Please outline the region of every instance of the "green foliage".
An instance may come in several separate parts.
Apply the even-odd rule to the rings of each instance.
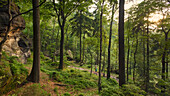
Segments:
[[[64,96],[71,96],[71,94],[67,92],[62,95]]]
[[[4,53],[3,57],[4,55],[2,62],[1,61],[2,65],[0,67],[0,91],[1,89],[0,94],[8,93],[6,92],[8,92],[13,89],[14,89],[25,80],[27,75],[28,75],[28,71],[24,66],[24,65],[18,62],[17,63],[17,58],[14,56],[7,56],[4,52],[3,55]]]
[[[40,84],[33,84],[25,88],[21,88],[17,90],[16,90],[15,94],[17,94],[17,96],[50,96],[50,94],[42,88]]]
[[[118,85],[117,81],[114,79],[108,79],[108,80],[105,78],[101,78],[103,79],[102,82],[103,80],[102,85],[101,83],[102,88],[107,88],[111,86],[114,86]]]
[[[122,93],[124,92],[117,86],[112,87],[114,86],[111,87],[110,85],[109,87],[105,88],[102,89],[101,94],[103,96],[126,96]]]
[[[127,95],[134,96],[142,96],[146,95],[146,92],[140,88],[133,84],[126,84],[128,85],[123,85],[122,89],[124,94],[127,96]]]
[[[102,88],[101,95],[104,96],[123,96],[122,90],[120,89],[119,89],[117,81],[114,79],[109,79],[107,80],[106,78],[102,78],[102,85],[101,83]]]
[[[97,86],[97,77],[90,77],[90,74],[87,74],[87,70],[86,72],[73,69],[60,71],[55,70],[51,70],[43,68],[41,68],[41,72],[42,71],[46,73],[50,75],[49,76],[50,78],[55,80],[59,82],[63,82],[64,84],[73,85],[75,90],[79,90],[89,88],[93,88]]]
[[[85,96],[83,95],[85,94],[81,93],[77,96]]]
[[[58,93],[58,87],[55,87],[54,90],[55,93]]]

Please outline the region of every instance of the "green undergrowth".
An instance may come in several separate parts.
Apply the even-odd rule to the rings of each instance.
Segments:
[[[51,96],[48,92],[43,89],[43,88],[44,87],[39,84],[32,84],[32,85],[22,88],[20,88],[14,92],[16,93],[11,96]]]
[[[2,56],[3,56],[0,63],[1,63],[0,68],[0,94],[5,94],[13,89],[17,88],[17,86],[21,84],[26,78],[28,74],[28,70],[24,67],[24,64],[22,64],[17,61],[17,57],[13,56],[9,56],[4,52],[3,51]]]
[[[72,90],[79,90],[89,88],[93,88],[97,87],[97,76],[94,75],[90,76],[90,73],[86,72],[88,71],[83,71],[70,68],[65,69],[61,71],[62,70],[50,70],[42,68],[41,67],[41,71],[45,72],[45,73],[49,74],[50,78],[58,82],[61,82],[68,85],[67,87],[72,88],[74,89]]]

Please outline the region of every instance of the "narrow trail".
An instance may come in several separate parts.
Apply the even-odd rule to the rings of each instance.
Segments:
[[[68,66],[68,67],[80,70],[85,71],[91,72],[91,70],[83,68],[81,68],[73,66]],[[117,78],[115,77],[117,76],[112,76],[111,74],[110,78],[112,78],[116,80],[117,82],[118,83],[119,83],[119,79]],[[94,72],[91,73],[98,75],[100,74],[97,72],[92,71]],[[105,77],[106,79],[107,75],[106,73],[104,77]],[[102,72],[101,74],[103,74]]]

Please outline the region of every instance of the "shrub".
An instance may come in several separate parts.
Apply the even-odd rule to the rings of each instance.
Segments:
[[[15,94],[17,94],[19,96],[49,96],[49,93],[43,89],[42,88],[40,84],[32,84],[32,85],[27,87],[23,89],[19,89]]]
[[[124,94],[126,95],[135,96],[143,96],[147,93],[146,92],[135,85],[133,84],[125,84],[127,85],[123,85],[122,89]]]
[[[85,96],[83,95],[85,94],[81,93],[77,96]]]
[[[66,94],[65,92],[63,96],[71,96],[70,93],[66,92]]]
[[[54,89],[55,94],[56,93],[58,93],[58,88],[56,86]]]
[[[101,92],[101,96],[124,96],[124,95],[121,89],[120,90],[118,86],[113,86],[115,87],[111,86],[113,87],[109,86],[111,87],[103,88]]]
[[[0,91],[1,89],[0,94],[4,94],[15,88],[25,80],[28,74],[28,70],[25,68],[23,64],[17,62],[16,58],[17,60],[17,58],[13,56],[10,57],[6,56],[5,59],[6,57],[5,63],[3,60],[4,64],[3,63],[1,67],[0,68]]]

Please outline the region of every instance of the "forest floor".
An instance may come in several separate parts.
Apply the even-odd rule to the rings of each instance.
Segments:
[[[5,95],[3,96],[13,96],[14,95],[15,96],[16,95],[16,96],[25,96],[26,95],[26,96],[34,96],[32,94],[40,94],[41,93],[41,94],[46,94],[46,92],[48,92],[48,94],[50,94],[50,95],[43,95],[43,96],[69,96],[69,95],[65,95],[67,93],[67,94],[70,94],[70,96],[82,96],[78,94],[87,94],[85,96],[100,96],[98,95],[98,88],[96,87],[95,88],[93,87],[93,88],[85,88],[85,89],[78,90],[78,91],[74,89],[74,85],[71,85],[71,84],[66,84],[61,81],[61,82],[59,82],[50,78],[49,74],[46,73],[45,72],[42,72],[42,71],[40,72],[40,83],[37,85],[35,83],[32,83],[32,82],[27,82],[27,83],[25,83],[24,85],[20,85],[19,87],[11,91]],[[88,72],[91,72],[88,69],[84,69],[84,68],[78,68],[79,67],[69,66],[63,70],[67,70],[67,69],[76,69],[76,70],[81,70],[81,71],[88,71]],[[31,72],[31,69],[32,67],[31,66],[25,66],[25,68],[29,70],[29,74]],[[41,88],[43,91],[39,92],[40,90],[39,88]],[[57,89],[57,92],[55,92],[55,88]],[[34,92],[34,90],[36,90],[37,89],[37,92]],[[36,96],[41,96],[41,95],[36,95]],[[95,72],[92,73],[97,74]],[[46,91],[45,93],[44,91]],[[44,93],[41,92],[44,92]],[[97,82],[97,81],[96,81]],[[84,96],[84,95],[83,96]]]
[[[80,70],[85,71],[91,72],[91,71],[91,70],[79,67],[72,66],[68,66],[68,67]],[[118,83],[119,83],[119,79],[115,76],[111,75],[110,78],[112,78],[116,80],[117,82]],[[92,73],[98,75],[99,75],[99,73],[94,71],[92,71]],[[104,74],[103,77],[107,78],[107,74],[102,73],[100,74]]]

